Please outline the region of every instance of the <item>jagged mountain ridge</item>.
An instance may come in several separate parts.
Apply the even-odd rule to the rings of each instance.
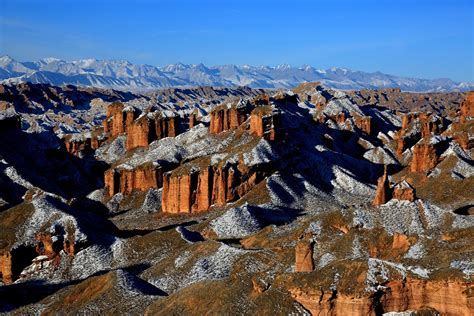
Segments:
[[[380,72],[370,73],[342,68],[332,68],[325,70],[317,69],[311,66],[295,67],[288,65],[281,65],[274,67],[265,66],[233,65],[206,66],[202,64],[188,65],[180,63],[157,67],[149,65],[139,65],[121,60],[108,60],[86,59],[69,61],[53,58],[47,58],[37,61],[20,62],[8,56],[1,56],[0,61],[0,79],[5,83],[29,82],[36,83],[48,83],[54,85],[70,84],[133,91],[140,91],[166,87],[187,86],[201,86],[206,85],[232,87],[237,86],[248,86],[254,88],[292,88],[303,82],[319,81],[328,87],[340,89],[362,89],[367,88],[374,89],[392,87],[397,87],[406,91],[465,91],[474,89],[474,83],[464,82],[455,82],[449,79],[421,79],[400,77],[386,74]]]

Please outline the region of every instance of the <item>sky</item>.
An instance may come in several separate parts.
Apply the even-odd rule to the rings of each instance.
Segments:
[[[142,0],[127,1],[119,0],[0,0],[0,55],[6,54],[20,61],[29,61],[49,57],[71,60],[86,58],[129,60],[134,63],[160,66],[180,62],[190,64],[203,63],[207,65],[234,64],[266,65],[273,66],[284,63],[295,66],[310,65],[320,68],[340,67],[371,72],[377,71],[397,75],[424,78],[449,78],[459,81],[474,81],[474,1],[470,0],[306,0],[264,0],[242,1],[222,0],[191,1],[177,0],[162,1]]]

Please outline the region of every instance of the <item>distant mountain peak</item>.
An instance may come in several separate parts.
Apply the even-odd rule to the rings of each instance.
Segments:
[[[43,61],[46,63],[50,63],[59,62],[63,61],[63,60],[53,57],[47,57],[40,60]]]
[[[174,86],[248,86],[254,88],[279,88],[290,89],[303,82],[318,81],[327,86],[333,88],[347,90],[373,89],[390,87],[399,88],[405,91],[465,91],[474,89],[474,83],[464,82],[459,83],[448,79],[438,79],[432,80],[401,77],[384,74],[380,72],[371,73],[359,71],[353,71],[347,68],[334,67],[324,70],[315,68],[310,65],[294,67],[286,63],[271,67],[267,66],[235,65],[208,66],[201,63],[192,65],[181,63],[170,64],[162,67],[147,65],[134,64],[126,60],[99,60],[92,58],[69,61],[49,57],[36,62],[19,62],[7,55],[0,56],[0,82],[24,82],[47,83],[54,85],[72,84],[82,86],[90,86],[131,91],[141,91]]]

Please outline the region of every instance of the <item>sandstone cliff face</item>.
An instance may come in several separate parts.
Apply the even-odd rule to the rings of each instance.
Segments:
[[[149,118],[145,115],[144,115],[131,123],[128,127],[127,132],[127,139],[126,146],[127,150],[131,150],[138,147],[144,147],[148,146],[153,139],[150,134],[150,127],[151,123]]]
[[[332,291],[312,290],[290,289],[290,293],[292,297],[313,315],[354,315],[352,316],[361,315],[375,315],[375,311],[373,310],[372,303],[373,302],[371,297],[355,297],[351,295],[336,294]]]
[[[460,107],[460,121],[461,123],[465,123],[468,119],[474,117],[474,91],[470,91],[472,92],[469,92],[465,99],[462,103]]]
[[[276,130],[279,123],[279,113],[276,109],[269,105],[265,106],[256,107],[251,113],[250,120],[250,133],[258,137],[264,137],[264,138],[272,141],[276,139]]]
[[[403,180],[392,187],[390,185],[387,174],[387,168],[385,165],[384,175],[378,179],[376,194],[373,201],[373,206],[378,206],[386,203],[392,199],[405,200],[413,202],[416,199],[415,190],[407,181]]]
[[[415,195],[415,189],[406,181],[404,180],[396,185],[395,186],[393,192],[393,197],[394,199],[411,201],[411,202],[415,200],[416,196]]]
[[[140,147],[146,147],[152,142],[159,139],[167,137],[174,137],[198,123],[194,113],[189,117],[182,117],[175,115],[165,114],[160,111],[152,111],[154,108],[148,108],[140,115],[139,110],[131,106],[124,107],[121,103],[112,103],[107,110],[107,116],[103,123],[104,132],[109,133],[113,137],[123,134],[127,134],[127,141],[126,146],[128,151]]]
[[[71,154],[78,156],[82,152],[88,153],[92,152],[101,146],[104,140],[95,135],[91,137],[76,138],[72,135],[67,135],[63,140],[65,147],[66,151]]]
[[[229,202],[237,200],[248,192],[266,176],[266,170],[250,170],[241,162],[235,164],[220,164],[216,166],[202,166],[198,169],[190,169],[186,166],[179,168],[175,171],[166,173],[163,177],[162,210],[166,213],[186,213],[207,211],[211,205],[222,206]]]
[[[471,150],[473,147],[474,149],[474,137],[470,136],[468,132],[459,132],[454,135],[453,134],[453,138],[463,149],[467,150]]]
[[[247,107],[243,106],[234,106],[228,107],[225,105],[215,108],[210,114],[210,134],[218,134],[222,132],[230,129],[234,129],[241,125],[247,118]]]
[[[400,158],[404,151],[417,143],[421,139],[430,137],[442,133],[446,128],[444,119],[442,117],[429,113],[425,113],[409,113],[402,116],[402,127],[396,134],[395,139],[397,143],[397,154]]]
[[[128,127],[134,119],[136,115],[136,111],[131,107],[125,108],[123,104],[119,102],[114,102],[108,106],[106,114],[106,118],[103,123],[103,128],[106,133],[110,132],[112,137],[114,137],[126,132]]]
[[[384,172],[383,176],[378,179],[377,187],[376,192],[374,199],[372,203],[374,206],[378,206],[387,203],[391,198],[391,191],[390,184],[388,178],[387,171],[387,167],[385,166]]]
[[[430,170],[436,166],[439,161],[439,155],[437,151],[436,145],[431,143],[427,140],[417,143],[413,148],[413,155],[412,160],[410,166],[410,172],[426,172]]]
[[[472,315],[474,308],[474,299],[472,295],[473,288],[473,284],[453,281],[431,281],[409,279],[405,281],[391,281],[386,284],[386,290],[380,293],[380,299],[373,295],[355,297],[352,295],[347,295],[336,293],[330,291],[291,289],[290,292],[293,298],[302,305],[314,315],[376,315],[391,312],[417,311],[433,309],[442,315]]]
[[[450,281],[430,281],[409,279],[406,281],[392,281],[387,284],[387,289],[382,297],[381,302],[384,312],[391,312],[411,310],[419,310],[423,308],[431,308],[443,315],[471,315],[474,311],[474,298],[472,294],[474,290],[474,284]]]
[[[160,112],[156,113],[154,117],[155,121],[155,128],[154,128],[156,135],[154,138],[152,135],[153,140],[162,138],[167,137],[174,137],[178,135],[181,131],[179,129],[179,117],[175,116],[168,116],[164,115]],[[191,119],[190,119],[188,124],[191,123]]]
[[[10,252],[6,252],[0,255],[0,272],[2,276],[3,283],[7,285],[12,283],[13,279],[12,278],[12,261]]]
[[[314,270],[313,251],[313,246],[311,241],[305,240],[299,240],[296,245],[295,250],[295,272],[310,272]]]
[[[163,181],[163,173],[160,166],[156,166],[151,163],[146,163],[133,169],[117,168],[112,168],[106,171],[104,177],[105,187],[109,197],[119,192],[126,195],[130,194],[134,191],[146,191],[151,188],[161,188]]]
[[[194,126],[198,124],[198,121],[196,113],[192,113],[189,117],[189,123],[188,121],[189,129],[190,129],[194,127]]]
[[[372,120],[370,116],[362,116],[358,115],[355,113],[353,113],[354,121],[355,125],[361,130],[369,135],[371,135],[372,131]]]

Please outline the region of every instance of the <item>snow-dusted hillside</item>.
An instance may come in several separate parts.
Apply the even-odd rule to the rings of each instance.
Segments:
[[[67,61],[54,58],[48,58],[32,62],[19,62],[8,56],[1,56],[0,61],[0,79],[5,83],[29,82],[38,83],[49,83],[55,85],[69,84],[134,91],[141,90],[149,90],[163,87],[180,86],[201,86],[205,85],[220,86],[247,86],[257,88],[292,88],[303,82],[319,81],[329,87],[340,89],[353,89],[398,87],[406,91],[465,91],[474,89],[474,83],[464,82],[455,82],[449,79],[421,79],[400,77],[384,74],[380,72],[370,73],[340,68],[331,68],[323,71],[310,66],[294,67],[287,65],[280,65],[276,67],[244,65],[240,66],[234,65],[206,66],[202,64],[195,65],[173,64],[162,67],[157,67],[149,65],[138,65],[122,60],[105,60],[87,59],[72,61]]]

